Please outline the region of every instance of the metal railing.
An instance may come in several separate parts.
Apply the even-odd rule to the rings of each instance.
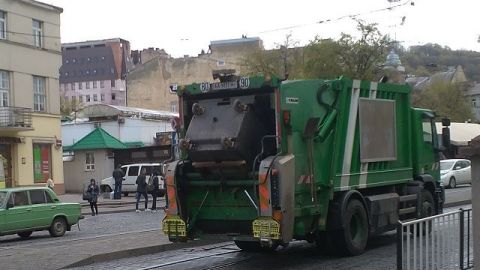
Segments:
[[[397,269],[401,270],[405,269],[409,270],[424,269],[473,269],[473,243],[471,239],[472,235],[472,213],[471,209],[460,209],[455,211],[425,218],[406,222],[399,222],[397,226]]]
[[[24,128],[28,129],[32,128],[32,108],[12,107],[0,107],[0,128]]]

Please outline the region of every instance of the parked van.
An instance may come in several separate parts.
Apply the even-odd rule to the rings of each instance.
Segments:
[[[161,163],[140,163],[136,164],[123,165],[121,168],[124,171],[125,179],[122,184],[122,191],[125,197],[130,193],[136,193],[136,180],[142,169],[145,168],[146,170],[146,181],[148,182],[151,174],[156,170],[161,172]],[[114,190],[115,184],[113,177],[109,177],[104,179],[100,181],[100,188],[102,192],[110,192]],[[164,181],[163,177],[159,176],[159,187],[161,191],[165,189],[164,185]],[[161,194],[165,194],[162,191]]]

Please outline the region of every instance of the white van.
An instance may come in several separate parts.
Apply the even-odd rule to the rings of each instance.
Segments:
[[[156,170],[161,173],[161,164],[157,163],[140,163],[136,164],[123,165],[121,168],[124,171],[125,179],[122,184],[122,191],[125,197],[130,193],[136,193],[136,180],[142,169],[145,168],[146,170],[146,178],[147,184],[151,174]],[[104,179],[100,181],[100,188],[102,192],[110,192],[114,190],[115,184],[113,177],[109,177]],[[159,187],[161,191],[165,190],[163,177],[159,176]],[[164,192],[161,192],[160,195],[164,196]]]

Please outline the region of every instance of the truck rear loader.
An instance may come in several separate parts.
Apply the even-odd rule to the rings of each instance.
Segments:
[[[347,255],[355,255],[363,252],[370,236],[394,229],[398,221],[420,218],[440,213],[443,207],[444,190],[439,180],[439,152],[442,148],[435,127],[435,115],[432,111],[411,107],[409,86],[347,79],[281,81],[274,77],[239,77],[228,75],[213,83],[198,83],[174,88],[179,98],[179,118],[174,125],[180,139],[178,144],[181,153],[178,159],[165,165],[167,196],[167,214],[162,223],[163,231],[171,241],[185,241],[206,235],[229,234],[241,250],[274,249],[295,239],[315,242],[321,248]],[[448,143],[448,121],[445,122],[443,143]]]

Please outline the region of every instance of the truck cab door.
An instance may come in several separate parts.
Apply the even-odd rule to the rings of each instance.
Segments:
[[[413,165],[414,171],[417,175],[430,174],[437,182],[439,178],[439,148],[437,135],[434,120],[434,116],[432,113],[424,111],[416,110],[414,113],[413,125],[416,127],[413,129],[414,147]]]

